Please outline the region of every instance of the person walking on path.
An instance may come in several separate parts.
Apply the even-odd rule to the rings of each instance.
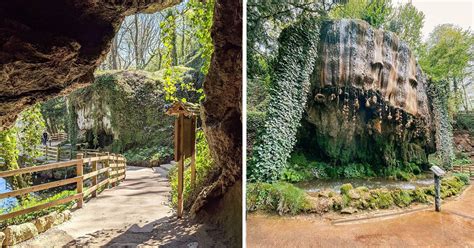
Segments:
[[[48,138],[48,134],[45,130],[42,135],[42,143],[45,147],[47,144]]]

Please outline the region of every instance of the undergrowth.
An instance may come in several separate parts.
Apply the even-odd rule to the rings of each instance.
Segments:
[[[0,222],[0,230],[10,225],[15,225],[24,223],[33,220],[37,218],[48,214],[55,211],[61,212],[67,209],[71,209],[75,202],[76,201],[71,201],[71,202],[55,206],[41,210],[22,215]],[[4,214],[16,211],[23,209],[32,207],[43,204],[53,201],[65,198],[72,195],[76,194],[76,190],[66,190],[51,196],[43,199],[39,199],[35,197],[31,197],[28,199],[23,201],[21,205],[18,205],[12,208],[6,208],[0,209],[0,212]]]

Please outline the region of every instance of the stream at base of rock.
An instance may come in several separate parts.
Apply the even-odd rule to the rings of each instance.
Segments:
[[[378,188],[397,189],[411,190],[420,187],[428,186],[433,185],[434,181],[433,178],[428,175],[421,178],[410,181],[402,181],[392,180],[381,178],[359,179],[320,179],[297,183],[294,185],[308,192],[318,192],[324,189],[330,189],[340,193],[340,187],[344,184],[350,183],[354,187],[358,187],[363,186],[372,189]]]

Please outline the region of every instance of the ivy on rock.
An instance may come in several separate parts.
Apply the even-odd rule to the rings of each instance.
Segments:
[[[316,18],[304,19],[282,31],[279,40],[279,45],[278,56],[274,65],[274,70],[273,81],[270,90],[270,101],[263,131],[255,145],[253,158],[250,162],[248,179],[252,181],[263,181],[270,182],[278,179],[286,164],[296,140],[296,132],[303,114],[310,85],[309,79],[318,56],[317,51],[319,40],[321,20]]]

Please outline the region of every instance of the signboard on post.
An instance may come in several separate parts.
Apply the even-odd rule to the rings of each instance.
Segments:
[[[181,218],[183,214],[183,200],[184,178],[184,171],[185,167],[184,162],[187,158],[191,158],[191,161],[189,165],[191,168],[191,187],[195,186],[196,171],[195,164],[195,148],[196,130],[197,116],[199,113],[199,106],[191,103],[176,102],[165,112],[169,115],[178,116],[175,121],[174,144],[174,157],[178,167],[178,218]]]
[[[440,212],[441,208],[441,195],[440,191],[441,187],[441,179],[446,173],[444,170],[437,166],[433,166],[429,169],[434,173],[435,201],[435,211]]]

